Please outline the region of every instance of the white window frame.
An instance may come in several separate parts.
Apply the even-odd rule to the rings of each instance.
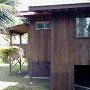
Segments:
[[[76,26],[76,31],[77,29],[76,34],[76,38],[90,38],[90,36],[88,36],[88,32],[82,34],[82,36],[79,36],[78,33],[79,29],[78,31]],[[86,17],[85,16],[83,17],[76,17],[76,20],[80,18],[83,19],[84,18],[89,19],[88,22],[88,24],[87,24],[89,27],[90,21],[90,16]],[[77,26],[77,23],[76,24]],[[86,30],[87,32],[87,29]],[[85,37],[85,35],[86,35],[86,36]],[[86,26],[86,27],[87,27],[87,26]]]
[[[41,30],[50,29],[52,28],[46,28],[45,25],[46,23],[50,23],[50,21],[45,21],[41,22],[35,22],[35,26],[36,30]],[[42,28],[38,28],[37,24],[40,24],[38,23],[43,23],[44,27]]]

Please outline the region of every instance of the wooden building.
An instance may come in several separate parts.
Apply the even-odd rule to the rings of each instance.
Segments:
[[[17,46],[21,48],[24,50],[25,58],[28,58],[28,50],[29,48],[28,48],[28,39],[27,39],[27,42],[23,42],[23,38],[22,37],[25,33],[28,33],[29,27],[25,24],[15,26],[9,29],[9,34],[10,34],[10,44],[11,46]],[[28,37],[27,38],[28,38]]]
[[[89,72],[90,74],[90,71],[85,71],[88,70],[84,68],[86,65],[89,67],[88,65],[90,65],[90,1],[82,3],[60,4],[54,5],[34,6],[30,6],[29,9],[30,12],[35,12],[35,14],[31,15],[30,14],[24,15],[29,18],[30,28],[28,31],[28,55],[28,59],[29,65],[28,63],[29,69],[29,75],[32,76],[51,76],[51,90],[75,90],[75,83],[78,83],[80,77],[86,76],[87,78],[87,75],[79,76],[82,74],[78,71],[84,71],[82,70],[85,69],[84,72]]]
[[[10,65],[9,71],[10,75],[13,75],[12,70],[13,72],[13,68],[18,64],[19,64],[19,69],[18,73],[21,73],[22,71],[22,66],[23,66],[26,61],[27,63],[29,53],[28,55],[28,52],[29,49],[28,44],[28,32],[29,28],[27,24],[25,23],[21,23],[23,24],[20,24],[16,26],[11,27],[5,30],[7,30],[7,33],[5,33],[10,35],[10,45],[8,46],[13,46],[18,48],[19,50],[22,49],[21,51],[22,51],[20,55],[20,53],[16,53],[11,56],[9,64],[10,63],[9,67]],[[26,59],[23,59],[24,58]]]
[[[76,75],[75,70],[79,70],[74,68],[78,66],[79,65],[89,65],[90,63],[90,38],[89,34],[90,30],[90,2],[88,3],[80,3],[66,4],[54,5],[36,6],[31,6],[30,5],[29,10],[35,12],[35,15],[30,16],[28,15],[30,23],[29,38],[30,49],[29,54],[30,54],[29,61],[30,62],[34,61],[33,62],[38,64],[43,63],[49,66],[50,67],[51,81],[51,90],[75,90],[75,80],[78,78],[74,78],[80,74]],[[29,62],[29,67],[30,75],[34,72],[32,68],[31,69],[31,65]],[[36,71],[39,72],[40,72],[38,68]],[[43,67],[45,66],[40,65]],[[79,75],[78,79],[80,77]],[[36,66],[37,68],[37,65]],[[90,74],[90,71],[89,72]]]

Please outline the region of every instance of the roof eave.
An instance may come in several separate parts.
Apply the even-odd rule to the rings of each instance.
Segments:
[[[75,8],[79,8],[90,7],[90,3],[79,3],[75,4],[68,4],[56,5],[52,5],[40,6],[29,6],[29,10],[32,11],[45,10],[51,10],[58,9],[62,9]]]

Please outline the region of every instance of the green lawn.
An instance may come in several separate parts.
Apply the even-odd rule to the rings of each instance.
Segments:
[[[50,90],[50,80],[46,79],[35,79],[31,80],[33,81],[33,84],[30,84],[30,77],[29,79],[25,78],[23,78],[26,74],[27,76],[27,66],[25,65],[23,66],[22,71],[23,71],[22,74],[19,74],[17,73],[19,69],[19,68],[18,64],[13,70],[13,76],[10,76],[9,73],[9,66],[0,66],[0,90]]]

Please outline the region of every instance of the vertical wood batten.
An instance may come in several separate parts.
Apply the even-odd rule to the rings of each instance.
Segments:
[[[70,47],[69,45],[70,49],[70,64],[73,65],[74,65],[75,61],[75,44],[76,46],[75,41],[75,35],[76,33],[75,28],[76,28],[75,24],[76,26],[75,21],[75,16],[73,16],[69,15],[69,29],[68,27],[69,31],[69,43]]]
[[[55,27],[55,23],[56,19],[54,13],[52,13],[51,20],[51,29],[52,27],[51,36],[51,45],[52,43],[51,50],[51,90],[58,90],[58,82],[57,79],[58,80],[58,78],[57,73],[56,75],[55,72],[57,70],[54,70],[54,54],[53,56],[54,52],[54,35]],[[57,78],[56,80],[55,77],[56,78]],[[57,81],[56,83],[55,81],[56,81]]]

